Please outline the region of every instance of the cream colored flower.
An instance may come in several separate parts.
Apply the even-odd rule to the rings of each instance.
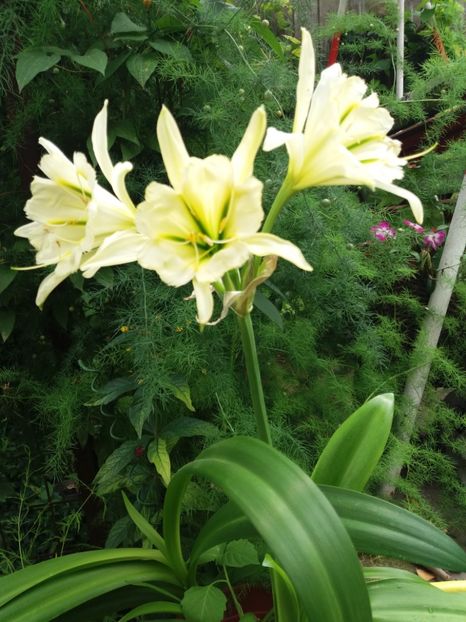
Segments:
[[[176,123],[169,111],[164,107],[158,119],[157,133],[163,159],[172,187],[153,182],[147,187],[145,201],[139,206],[136,221],[137,230],[146,239],[137,260],[143,267],[155,270],[166,284],[177,287],[192,281],[200,323],[206,324],[213,314],[212,286],[217,283],[222,288],[231,289],[221,281],[227,272],[241,267],[253,255],[261,256],[276,255],[285,258],[304,270],[312,270],[299,249],[289,242],[271,234],[258,233],[264,214],[261,206],[262,184],[253,175],[254,160],[264,135],[266,123],[265,111],[260,108],[253,114],[242,140],[231,160],[219,154],[202,159],[189,156]]]
[[[97,184],[95,171],[82,153],[75,153],[72,162],[51,142],[43,138],[38,140],[48,153],[42,157],[39,167],[47,178],[35,176],[31,185],[32,198],[26,202],[25,213],[30,222],[14,231],[18,236],[27,238],[36,250],[36,267],[56,266],[54,270],[40,284],[36,299],[37,306],[42,306],[48,296],[65,278],[79,269],[84,259],[110,237],[130,232],[135,233],[135,216],[136,210],[127,193],[124,183],[125,176],[132,167],[131,163],[119,163],[113,168],[107,150],[106,124],[107,120],[106,103],[96,118],[92,135],[92,143],[96,158],[116,195],[112,194]],[[132,256],[127,261],[134,261],[137,251],[132,244]],[[118,263],[123,263],[124,258],[121,252]],[[125,247],[126,257],[130,252]]]
[[[289,156],[287,182],[294,191],[314,186],[331,185],[365,185],[373,189],[380,188],[406,199],[409,203],[417,221],[422,222],[423,215],[422,204],[416,195],[391,183],[403,177],[403,167],[407,160],[399,157],[401,142],[390,139],[387,135],[394,122],[388,111],[380,107],[377,93],[366,96],[367,84],[357,76],[349,77],[343,73],[339,64],[335,64],[323,71],[314,91],[315,61],[311,37],[307,30],[302,29],[302,43],[297,90],[297,100],[292,133],[285,133],[269,127],[263,149],[267,151],[286,144]]]
[[[25,208],[26,215],[32,222],[16,229],[15,235],[27,238],[37,251],[36,258],[37,267],[56,265],[55,269],[40,284],[36,299],[37,306],[42,306],[48,294],[68,276],[78,270],[83,253],[90,250],[93,245],[93,237],[87,232],[88,208],[96,182],[95,172],[82,153],[75,153],[72,162],[51,142],[42,138],[38,141],[49,153],[41,158],[40,168],[49,179],[35,176],[31,186],[32,198],[27,201]]]

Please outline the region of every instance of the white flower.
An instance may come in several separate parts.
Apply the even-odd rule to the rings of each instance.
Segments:
[[[261,204],[262,184],[253,175],[253,163],[265,131],[266,119],[264,110],[260,108],[253,114],[242,140],[231,160],[219,154],[202,159],[189,156],[176,123],[168,110],[164,107],[158,119],[157,132],[162,155],[172,187],[153,182],[147,187],[145,201],[138,206],[137,229],[146,239],[137,260],[143,267],[155,270],[165,283],[177,287],[192,281],[197,304],[199,322],[203,324],[210,320],[213,310],[212,286],[220,282],[227,272],[241,267],[253,255],[261,256],[276,255],[285,258],[305,270],[312,270],[299,249],[289,242],[271,234],[257,233],[264,216]]]
[[[315,61],[311,37],[307,30],[302,29],[302,43],[295,115],[292,133],[286,133],[269,127],[263,149],[267,151],[286,144],[289,156],[289,165],[287,181],[293,191],[320,185],[366,185],[372,189],[379,188],[405,198],[409,203],[417,221],[422,222],[423,212],[421,203],[416,195],[391,183],[403,177],[403,168],[407,160],[399,157],[401,142],[390,139],[387,134],[394,122],[388,111],[380,107],[377,93],[366,96],[367,84],[357,76],[349,77],[343,73],[339,64],[335,64],[323,71],[319,82],[314,91]]]
[[[93,237],[87,233],[88,208],[96,182],[95,172],[82,153],[75,153],[72,162],[51,142],[42,138],[38,141],[49,153],[41,158],[40,168],[49,179],[35,176],[31,185],[32,198],[27,201],[25,208],[26,215],[32,222],[16,229],[15,235],[27,238],[37,251],[36,258],[37,267],[56,265],[55,270],[41,282],[36,299],[37,306],[42,306],[45,300],[52,290],[68,276],[79,269],[83,252],[90,250],[93,245]]]
[[[97,184],[95,171],[82,153],[75,153],[71,162],[60,149],[51,142],[43,138],[38,140],[48,153],[42,157],[39,167],[47,178],[35,176],[31,185],[32,196],[27,202],[25,208],[26,217],[32,222],[16,229],[15,234],[28,239],[36,251],[36,267],[56,266],[54,270],[40,284],[36,299],[37,305],[41,307],[50,293],[68,276],[79,269],[84,259],[110,237],[135,232],[135,218],[136,210],[129,197],[124,184],[125,175],[133,167],[129,162],[112,165],[107,150],[106,124],[107,123],[106,101],[104,107],[96,117],[92,135],[92,143],[96,158],[116,195],[112,194]],[[121,256],[118,263],[124,263]],[[133,255],[128,261],[135,260]],[[137,254],[137,249],[132,253]]]

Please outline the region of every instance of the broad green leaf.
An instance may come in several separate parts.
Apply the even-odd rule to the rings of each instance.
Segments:
[[[251,565],[259,565],[259,560],[256,548],[251,542],[245,539],[239,539],[227,543],[219,549],[219,553],[217,559],[217,563],[230,567],[235,567],[239,568]]]
[[[159,61],[157,57],[154,53],[149,52],[142,54],[132,54],[126,62],[126,66],[129,72],[141,86],[143,89],[148,80],[154,72]]]
[[[166,441],[162,438],[155,439],[148,445],[147,452],[147,456],[150,462],[153,463],[157,472],[161,478],[164,485],[168,487],[171,477],[171,464]]]
[[[95,274],[94,279],[101,285],[106,288],[111,288],[114,283],[114,270],[110,267],[99,268],[99,271]]]
[[[189,48],[178,42],[174,42],[166,40],[160,39],[149,41],[149,45],[155,50],[165,55],[170,56],[176,60],[184,62],[192,62],[192,56]]]
[[[136,432],[141,439],[144,424],[153,412],[153,399],[149,392],[145,391],[144,384],[135,391],[132,402],[128,410],[128,417]]]
[[[257,622],[258,620],[254,614],[250,613],[247,613],[239,619],[239,622]]]
[[[383,452],[390,433],[393,418],[394,400],[393,394],[382,394],[371,399],[348,417],[332,436],[321,454],[312,474],[312,479],[318,484],[327,484],[355,490],[363,490],[378,463]]]
[[[127,548],[123,549],[109,549],[73,554],[45,561],[0,578],[0,608],[19,595],[35,587],[60,575],[107,564],[143,560],[154,562],[161,562],[164,558],[160,552],[149,549]]]
[[[120,139],[120,147],[122,155],[122,159],[125,161],[131,160],[141,153],[143,150],[143,145],[139,143],[138,145],[133,142],[129,142]]]
[[[281,315],[276,306],[263,294],[259,291],[256,291],[254,299],[254,306],[256,307],[273,322],[281,329],[283,329],[283,320]]]
[[[203,451],[196,460],[183,467],[174,475],[166,493],[164,508],[164,536],[170,565],[181,581],[186,581],[188,570],[182,555],[180,536],[180,512],[184,490],[193,475],[205,477],[225,492],[247,517],[264,541],[268,549],[292,581],[304,613],[312,620],[323,622],[372,621],[366,589],[358,558],[346,530],[332,507],[318,488],[300,468],[285,456],[259,440],[246,437],[235,437],[215,444]]]
[[[16,277],[18,273],[17,271],[13,270],[7,266],[3,265],[0,265],[0,293],[2,293],[11,283]]]
[[[155,548],[160,550],[165,556],[165,544],[163,539],[157,531],[137,510],[131,503],[125,493],[122,490],[122,494],[126,510],[130,518],[142,534]]]
[[[2,338],[3,342],[5,342],[11,334],[13,330],[15,322],[16,315],[14,310],[6,309],[0,309],[0,334]]]
[[[253,526],[243,512],[236,506],[232,502],[228,502],[211,516],[199,533],[195,541],[191,552],[190,561],[190,572],[193,579],[197,563],[204,562],[204,554],[209,551],[222,544],[234,540],[257,536],[257,533]]]
[[[183,402],[188,409],[194,413],[195,409],[192,403],[191,398],[190,389],[188,384],[184,378],[180,377],[174,377],[169,387],[176,398]]]
[[[213,585],[193,587],[187,590],[181,602],[182,611],[188,622],[221,622],[226,606],[227,600],[225,594],[218,588]]]
[[[108,60],[107,54],[103,51],[95,48],[89,50],[83,55],[74,55],[71,57],[73,61],[81,65],[95,70],[104,75],[107,66]]]
[[[342,520],[357,550],[365,553],[393,557],[429,566],[441,567],[453,571],[466,571],[466,552],[443,532],[424,519],[387,501],[361,493],[329,486],[321,486],[322,491],[330,502]]]
[[[250,23],[252,29],[264,40],[280,59],[284,59],[284,54],[280,42],[268,26],[265,25],[261,20],[253,19]]]
[[[40,73],[46,71],[58,63],[61,57],[59,53],[48,51],[43,48],[38,47],[34,48],[28,48],[22,51],[18,56],[16,67],[16,78],[20,93],[26,85],[30,82]]]
[[[139,146],[140,142],[135,128],[134,123],[131,119],[125,119],[112,126],[109,132],[109,140],[114,141],[115,137],[120,137]]]
[[[366,494],[330,486],[321,486],[320,488],[341,519],[358,551],[364,553],[391,557],[425,565],[442,567],[454,571],[466,571],[466,554],[458,544],[430,523],[410,512],[391,503]],[[234,539],[255,537],[257,533],[253,526],[239,509],[231,501],[218,510],[205,524],[194,544],[191,555],[192,573],[204,552],[222,543]]]
[[[175,583],[173,576],[168,568],[155,562],[140,561],[105,564],[82,570],[77,570],[62,574],[44,582],[18,596],[0,608],[0,622],[49,622],[63,613],[67,612],[91,599],[120,588],[127,585],[138,585],[151,582]],[[113,611],[110,601],[109,608]]]
[[[154,591],[154,586],[140,587],[130,585],[120,588],[87,601],[81,605],[68,612],[62,614],[55,622],[102,622],[103,620],[114,619],[112,615],[116,612],[128,611],[145,603],[153,602],[155,596]],[[180,588],[169,588],[174,591],[180,591]]]
[[[385,576],[379,580],[372,580],[367,584],[373,613],[373,622],[464,622],[466,618],[466,593],[445,593],[426,582],[413,575],[408,577],[401,575],[391,578]]]
[[[102,495],[107,494],[115,489],[115,484],[116,476],[124,470],[135,458],[135,451],[139,444],[139,441],[128,440],[124,442],[108,456],[104,463],[100,468],[95,478],[95,483],[97,487],[97,494]]]
[[[201,436],[209,438],[216,436],[218,433],[218,428],[211,423],[194,417],[187,417],[183,416],[170,421],[161,431],[161,436],[167,440],[192,437],[197,436]]]
[[[125,33],[134,32],[142,32],[146,31],[146,27],[139,25],[135,23],[130,19],[126,13],[122,12],[117,12],[115,16],[112,21],[110,30],[111,34]]]
[[[171,614],[183,614],[182,608],[179,604],[166,601],[157,601],[159,602],[147,603],[134,609],[121,618],[118,622],[127,622],[141,616],[160,613]]]
[[[121,377],[119,378],[115,378],[108,382],[103,386],[99,388],[96,392],[103,396],[95,400],[86,403],[85,406],[96,406],[108,404],[114,401],[126,393],[132,391],[138,387],[138,383],[133,379],[126,377]]]
[[[131,520],[128,516],[124,516],[114,521],[112,526],[107,536],[105,544],[105,548],[115,548],[121,545],[127,538],[132,525]]]
[[[112,59],[110,59],[107,65],[104,77],[99,77],[96,83],[101,84],[105,80],[109,78],[124,64],[131,54],[131,51],[124,51],[118,56]]]

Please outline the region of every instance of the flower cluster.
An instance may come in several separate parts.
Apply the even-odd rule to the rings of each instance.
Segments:
[[[25,213],[33,222],[16,230],[16,235],[28,238],[37,251],[36,260],[39,267],[55,264],[55,270],[41,282],[36,301],[40,307],[52,290],[71,273],[81,268],[85,277],[91,277],[102,267],[137,261],[145,268],[155,270],[166,284],[177,287],[192,281],[200,323],[208,323],[213,313],[212,288],[217,288],[220,293],[232,288],[221,279],[229,272],[242,267],[252,255],[262,257],[271,255],[285,258],[304,270],[313,270],[296,245],[273,234],[258,232],[264,216],[262,205],[262,183],[253,176],[253,163],[266,129],[265,111],[260,107],[253,115],[243,137],[231,160],[224,156],[214,155],[201,159],[189,156],[176,123],[169,111],[164,107],[158,119],[157,134],[163,159],[171,186],[153,182],[146,188],[145,201],[135,207],[125,187],[125,176],[133,166],[127,162],[112,165],[107,146],[107,101],[95,120],[92,135],[93,150],[100,168],[113,190],[113,194],[96,183],[96,174],[83,154],[76,154],[72,163],[51,142],[40,140],[50,153],[41,159],[40,168],[49,179],[35,177],[31,187],[33,197],[26,204]]]
[[[422,221],[422,207],[417,196],[391,183],[401,178],[405,160],[398,157],[400,145],[386,136],[393,122],[388,112],[379,106],[376,93],[365,98],[367,86],[361,78],[345,76],[338,65],[326,69],[314,91],[314,51],[309,33],[304,28],[293,131],[289,134],[270,128],[266,131],[266,112],[261,106],[253,113],[245,133],[231,159],[217,154],[201,159],[189,155],[177,125],[168,109],[163,107],[157,122],[157,137],[170,186],[153,181],[146,189],[144,201],[135,206],[125,186],[125,177],[133,169],[130,162],[113,163],[108,152],[107,133],[107,101],[95,120],[92,133],[92,145],[96,160],[111,189],[107,190],[97,182],[97,174],[82,153],[76,153],[71,161],[50,141],[39,139],[48,153],[41,159],[40,168],[46,177],[35,177],[31,186],[32,197],[26,204],[25,211],[30,223],[16,230],[16,235],[28,238],[36,252],[36,267],[54,266],[54,270],[41,282],[35,302],[41,307],[49,294],[69,275],[80,269],[87,279],[102,267],[137,261],[142,267],[156,271],[163,282],[176,287],[192,282],[199,323],[209,323],[213,314],[213,290],[223,297],[223,317],[230,306],[234,306],[238,313],[248,313],[256,287],[272,273],[278,256],[305,270],[312,270],[299,248],[290,242],[270,233],[274,217],[287,198],[300,189],[318,185],[361,184],[390,191],[407,199],[417,220]],[[288,173],[272,210],[274,215],[263,224],[262,183],[253,175],[254,161],[265,135],[265,151],[286,143],[289,155]],[[396,236],[389,223],[383,222],[373,229],[378,240]],[[253,257],[267,258],[263,261],[252,261]]]
[[[389,221],[382,221],[377,224],[371,227],[370,229],[376,239],[380,241],[385,241],[389,239],[393,239],[396,238],[396,229],[390,225]]]
[[[369,229],[378,241],[384,242],[390,239],[395,239],[397,235],[397,230],[387,221],[381,221]],[[446,233],[443,229],[438,231],[432,228],[430,233],[423,235],[423,244],[425,249],[435,251],[445,242],[446,237]],[[424,227],[407,219],[402,222],[405,225],[416,233],[422,235],[425,231]]]
[[[446,233],[444,230],[436,231],[433,228],[430,233],[424,236],[423,241],[425,248],[430,250],[435,251],[441,246],[442,246],[445,241],[446,237]]]
[[[344,74],[339,64],[334,64],[323,71],[314,91],[315,67],[315,58],[310,34],[303,28],[296,107],[292,133],[286,133],[270,127],[263,146],[266,151],[285,144],[289,154],[289,167],[286,181],[294,191],[313,186],[344,185],[365,185],[372,189],[386,190],[407,200],[417,221],[422,223],[423,213],[421,202],[416,195],[391,183],[402,178],[407,160],[399,157],[401,143],[388,137],[387,133],[392,128],[394,120],[386,109],[380,107],[376,92],[366,97],[367,85],[361,78]]]

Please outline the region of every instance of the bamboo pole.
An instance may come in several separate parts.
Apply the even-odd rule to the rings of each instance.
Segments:
[[[432,363],[434,351],[437,346],[451,297],[456,281],[466,242],[466,173],[465,173],[451,222],[437,273],[436,285],[429,300],[427,312],[414,346],[414,358],[423,357],[423,363],[408,375],[402,399],[402,421],[397,435],[398,441],[397,445],[392,452],[390,468],[385,482],[381,488],[381,495],[388,498],[394,495],[397,480],[399,477],[404,463],[403,450],[410,441],[415,431],[418,411],[420,406]]]
[[[396,95],[397,99],[402,99],[404,95],[404,52],[405,20],[405,0],[398,0],[398,21],[397,44],[396,80]]]

